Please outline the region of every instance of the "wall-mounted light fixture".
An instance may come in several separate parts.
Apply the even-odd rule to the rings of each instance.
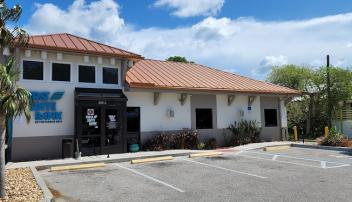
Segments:
[[[170,108],[168,109],[167,110],[167,117],[172,118],[174,117],[174,110]]]

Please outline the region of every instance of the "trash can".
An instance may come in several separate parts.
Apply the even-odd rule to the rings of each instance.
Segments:
[[[73,149],[74,151],[73,139],[62,139],[62,158],[73,158],[73,153],[74,153]]]

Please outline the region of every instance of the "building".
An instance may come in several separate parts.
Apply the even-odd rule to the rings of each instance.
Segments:
[[[347,101],[340,102],[338,108],[338,109],[336,112],[335,118],[333,121],[333,125],[345,135],[350,138],[352,137],[352,100],[345,100]]]
[[[10,122],[12,141],[9,143],[12,161],[28,160],[48,158],[61,158],[62,153],[62,142],[70,138],[84,155],[127,152],[127,145],[131,143],[141,143],[161,131],[172,131],[186,129],[198,129],[201,138],[216,137],[221,145],[222,139],[222,129],[227,127],[237,119],[256,120],[262,124],[261,139],[265,141],[281,140],[281,133],[287,129],[286,103],[299,92],[294,90],[196,64],[179,63],[144,59],[141,55],[136,54],[66,33],[47,35],[31,36],[28,47],[24,48],[18,48],[15,52],[18,66],[21,72],[18,84],[32,91],[33,99],[33,117],[28,125],[22,117]]]

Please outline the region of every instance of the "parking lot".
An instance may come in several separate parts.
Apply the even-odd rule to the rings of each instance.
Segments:
[[[268,152],[261,149],[239,152],[227,152],[220,156],[207,158],[201,157],[197,158],[177,157],[169,161],[139,164],[121,163],[112,163],[102,168],[57,172],[39,171],[42,176],[58,201],[351,201],[352,195],[352,177],[351,173],[352,155],[343,152],[293,147],[287,150]]]

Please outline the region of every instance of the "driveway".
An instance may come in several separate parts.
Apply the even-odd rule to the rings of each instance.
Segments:
[[[277,152],[265,152],[259,149],[240,152],[229,152],[217,157],[192,159],[185,157],[177,157],[170,161],[143,164],[117,163],[112,163],[103,168],[59,172],[39,171],[56,197],[56,201],[330,201],[349,201],[352,197],[352,177],[351,172],[352,156],[342,152],[292,147],[288,150]]]

